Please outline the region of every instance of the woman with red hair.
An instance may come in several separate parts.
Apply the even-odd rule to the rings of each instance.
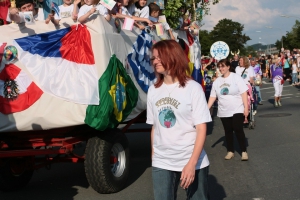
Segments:
[[[211,121],[211,117],[207,105],[204,93],[200,84],[191,79],[187,72],[189,72],[188,61],[180,45],[176,42],[172,40],[163,40],[155,44],[152,48],[152,55],[151,59],[157,78],[156,83],[149,88],[147,99],[147,123],[152,125],[151,135],[152,157],[152,171],[154,194],[156,200],[176,199],[178,184],[186,190],[187,199],[208,199],[208,185],[207,181],[208,175],[209,161],[205,151],[203,148],[206,136],[206,123]]]

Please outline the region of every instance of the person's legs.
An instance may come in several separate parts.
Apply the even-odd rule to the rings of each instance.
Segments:
[[[187,200],[208,200],[208,178],[209,166],[206,167],[199,170],[196,170],[195,174],[195,178],[193,183],[186,189]]]
[[[232,126],[233,126],[233,130],[236,135],[240,148],[242,152],[246,152],[246,143],[245,134],[243,128],[244,114],[242,113],[237,113],[233,115]]]
[[[159,168],[153,167],[152,168],[152,178],[153,182],[154,198],[156,200],[175,200],[177,197],[177,189],[179,184],[180,178],[180,172],[175,172]]]
[[[275,81],[273,84],[275,90],[274,99],[274,106],[277,107],[278,107],[278,103],[279,89],[279,85],[282,83],[278,83],[281,81],[279,80],[280,81]]]
[[[292,85],[295,85],[297,82],[297,73],[292,73]]]
[[[282,106],[281,101],[282,92],[283,88],[283,84],[280,84],[278,87],[278,91],[279,89],[278,93],[278,97],[277,102],[278,102],[278,106]]]
[[[262,100],[260,88],[260,86],[255,86],[256,91],[258,96],[258,103],[261,104],[263,103],[261,102]]]
[[[227,145],[227,151],[230,152],[234,152],[234,148],[233,133],[232,121],[232,117],[228,117],[224,118],[221,118],[222,123],[224,128],[225,133],[225,137]]]

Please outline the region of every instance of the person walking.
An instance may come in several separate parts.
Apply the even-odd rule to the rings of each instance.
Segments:
[[[254,70],[255,75],[254,77],[254,81],[255,89],[257,93],[258,97],[258,103],[259,105],[263,105],[262,100],[261,92],[260,91],[260,87],[262,84],[262,76],[263,74],[260,66],[256,64],[255,60],[252,59],[250,63]]]
[[[294,59],[292,65],[292,86],[294,86],[298,84],[298,72],[297,61],[298,60]]]
[[[270,68],[270,73],[272,78],[273,84],[275,90],[274,99],[274,107],[277,107],[282,106],[281,102],[281,98],[283,87],[284,80],[283,77],[283,66],[280,65],[280,60],[279,60],[275,57],[276,58],[272,60],[272,64]]]
[[[146,123],[152,125],[151,136],[152,158],[152,174],[154,194],[155,200],[174,200],[177,196],[177,189],[179,184],[186,192],[187,199],[194,200],[208,200],[208,179],[209,161],[206,153],[203,147],[206,136],[206,124],[212,120],[207,105],[202,86],[185,73],[189,71],[188,61],[181,47],[176,41],[170,40],[162,40],[153,45],[151,61],[158,80],[149,88],[147,96],[147,119]]]
[[[249,112],[247,98],[247,92],[248,88],[245,83],[241,76],[237,74],[230,71],[230,62],[225,59],[218,61],[217,67],[221,70],[222,76],[217,78],[214,82],[212,88],[210,97],[208,102],[208,106],[210,109],[217,97],[218,99],[218,111],[217,116],[221,119],[225,132],[225,137],[227,145],[227,155],[225,156],[225,160],[228,160],[234,157],[234,132],[236,136],[242,153],[241,161],[248,161],[248,156],[246,147],[246,143],[245,134],[243,129],[243,125],[244,119],[248,116]]]

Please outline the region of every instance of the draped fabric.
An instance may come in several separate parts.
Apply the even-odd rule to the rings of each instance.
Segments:
[[[77,30],[75,25],[72,27],[50,32],[30,36],[21,38],[15,40],[15,46],[17,47],[19,54],[19,59],[33,76],[38,86],[45,92],[68,101],[80,104],[90,104],[95,105],[99,104],[98,86],[97,82],[98,82],[97,72],[95,64],[94,54],[92,48],[90,33],[85,26],[79,26]]]

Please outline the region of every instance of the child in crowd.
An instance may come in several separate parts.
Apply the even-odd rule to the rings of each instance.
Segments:
[[[147,0],[140,0],[135,3],[130,5],[128,8],[129,13],[132,13],[132,15],[137,17],[144,18],[148,19],[149,17],[149,7],[147,5]],[[143,23],[139,22],[135,22],[135,24],[139,29],[143,30],[145,27]]]
[[[129,11],[127,7],[128,6],[129,0],[118,0],[117,4],[121,7],[121,14],[117,12],[115,17],[123,19],[127,17],[127,18],[131,18],[137,22],[144,22],[151,26],[153,25],[151,21],[147,18],[141,17],[133,16],[134,12],[134,10],[132,7]],[[143,29],[143,27],[139,26],[136,22],[136,24],[138,27]],[[130,9],[130,6],[129,7]]]
[[[157,23],[159,16],[160,11],[160,7],[156,4],[155,3],[151,3],[147,6],[149,7],[149,12],[150,14],[149,19],[155,23]],[[169,35],[172,40],[175,40],[175,38],[171,29],[168,23],[167,22],[163,22],[162,24],[165,30],[168,31]]]
[[[298,77],[298,72],[297,61],[295,58],[292,63],[292,86],[294,86],[298,84],[298,79],[297,75]]]
[[[101,0],[84,0],[85,5],[81,6],[80,10],[79,8],[78,18],[78,22],[82,23],[86,22],[86,21],[89,17],[89,16],[93,14],[97,11],[99,11],[99,14],[103,16],[104,16],[107,21],[110,21],[111,17],[110,11],[105,7],[101,4],[99,4],[99,1]]]
[[[190,25],[189,13],[187,9],[186,10],[185,6],[182,6],[180,9],[180,11],[182,15],[179,19],[179,29],[182,30],[188,30]]]
[[[74,21],[77,20],[77,16],[79,8],[78,9],[78,4],[82,1],[80,0],[74,0],[74,1],[73,5],[71,0],[64,0],[63,3],[64,1],[63,5],[58,6],[59,10],[59,14],[55,13],[55,15],[52,13],[49,14],[47,19],[45,21],[46,24],[48,24],[50,20],[55,26],[59,25],[59,21],[63,18],[65,18],[72,17],[72,18]]]

